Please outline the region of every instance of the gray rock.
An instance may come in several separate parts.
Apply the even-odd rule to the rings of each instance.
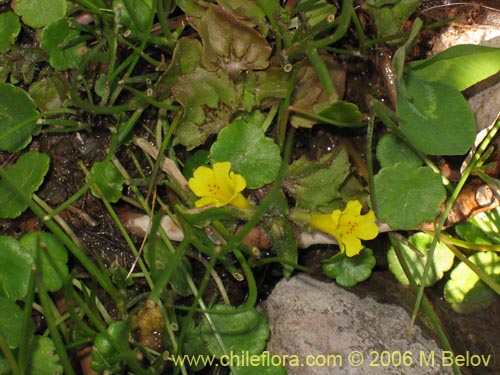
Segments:
[[[401,375],[441,375],[452,374],[451,367],[440,367],[441,363],[447,365],[446,354],[432,341],[423,337],[420,328],[415,326],[412,338],[407,335],[410,317],[402,307],[386,304],[381,304],[369,297],[361,299],[354,294],[341,288],[333,283],[327,283],[315,280],[305,275],[299,275],[291,279],[280,281],[266,301],[260,305],[260,310],[267,315],[271,333],[268,349],[272,355],[290,356],[284,359],[289,375],[319,375],[328,374],[343,375],[352,374],[361,375],[368,374]],[[363,357],[362,364],[356,366],[348,361],[359,361]],[[445,362],[441,362],[443,353]]]

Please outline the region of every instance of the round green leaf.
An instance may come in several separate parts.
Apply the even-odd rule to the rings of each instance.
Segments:
[[[16,16],[13,12],[9,11],[4,13],[0,14],[0,53],[4,53],[8,51],[10,45],[16,38],[21,28],[18,16]]]
[[[124,321],[118,321],[109,325],[107,329],[108,336],[103,333],[99,333],[96,337],[91,355],[91,368],[95,371],[101,372],[105,370],[110,370],[111,373],[118,372],[121,366],[121,360],[129,349],[128,338],[130,330],[129,324]],[[113,341],[113,344],[108,337],[109,335]]]
[[[0,217],[5,218],[14,218],[18,216],[28,207],[28,203],[24,200],[30,198],[32,193],[35,192],[42,183],[45,175],[49,168],[50,159],[48,155],[34,151],[29,151],[19,157],[16,163],[9,167],[6,171],[10,180],[16,183],[15,187],[11,186],[7,181],[0,180]]]
[[[97,176],[96,183],[99,189],[95,189],[94,185],[91,189],[95,197],[101,198],[100,192],[110,203],[116,203],[121,198],[123,185],[125,180],[119,171],[111,161],[107,162],[99,162],[95,163],[91,170],[92,174]]]
[[[62,48],[62,46],[67,45],[71,43],[80,36],[80,31],[70,28],[70,24],[72,21],[64,18],[52,23],[43,31],[41,41],[41,46],[49,55],[49,64],[55,69],[63,71],[69,69],[76,68],[80,65],[82,58],[86,51],[86,48],[84,42],[75,44],[77,45]]]
[[[23,251],[17,239],[7,236],[0,236],[0,295],[1,295],[13,300],[19,300],[24,298],[27,292],[31,269],[33,261],[31,255]]]
[[[482,281],[476,273],[468,267],[465,263],[461,262],[450,274],[450,279],[446,284],[444,290],[444,297],[451,305],[455,311],[466,314],[486,308],[498,298],[498,294]],[[500,257],[493,252],[475,253],[467,259],[483,270],[487,274],[493,277],[496,282],[500,284]]]
[[[222,339],[228,352],[233,351],[234,353],[247,352],[251,354],[258,354],[262,352],[266,346],[270,331],[264,315],[256,310],[252,309],[242,312],[237,312],[231,313],[235,307],[228,305],[215,305],[213,310],[225,313],[210,315],[217,333]],[[210,353],[218,357],[224,355],[214,331],[206,319],[203,319],[200,325],[200,335]]]
[[[404,245],[402,247],[402,254],[405,261],[408,266],[413,279],[420,286],[425,265],[428,258],[427,254],[433,240],[433,236],[420,232],[410,236],[408,243],[415,248]],[[452,267],[454,259],[454,253],[445,245],[439,242],[435,249],[429,272],[425,281],[425,286],[433,285],[443,277],[444,273]],[[395,249],[391,247],[388,254],[389,269],[395,276],[398,281],[409,286],[409,281],[404,272],[395,253]]]
[[[59,354],[58,356],[55,346],[51,338],[42,336],[35,336],[33,340],[30,344],[30,350],[28,351],[27,362],[27,374],[48,375],[63,374],[63,368],[60,362]]]
[[[67,83],[58,77],[53,77],[34,82],[30,86],[29,93],[35,102],[39,110],[46,111],[61,108],[67,95],[68,87]]]
[[[55,21],[65,16],[66,12],[66,0],[17,0],[13,2],[13,8],[15,13],[22,17],[24,23],[34,28],[40,28],[46,26]]]
[[[23,332],[23,311],[16,303],[4,297],[0,296],[0,335],[5,341],[10,349],[14,349],[18,347],[21,341]]]
[[[339,253],[324,261],[322,268],[325,275],[331,279],[335,279],[338,284],[342,286],[349,287],[355,286],[359,282],[365,281],[369,278],[376,263],[376,260],[371,249],[365,248],[357,255],[353,257],[348,257],[343,253]]]
[[[413,164],[418,167],[422,165],[423,163],[419,156],[403,141],[398,137],[391,133],[388,133],[381,138],[377,146],[376,153],[377,158],[382,168],[388,167],[396,164],[399,162],[407,162]]]
[[[35,103],[29,95],[23,90],[12,85],[4,83],[0,85],[0,150],[14,152],[20,151],[30,143],[32,134],[38,131],[39,127],[36,123],[35,116],[38,114]]]
[[[281,163],[280,150],[277,144],[271,139],[265,136],[264,131],[255,125],[241,121],[236,121],[220,131],[217,140],[212,146],[210,150],[211,159],[216,162],[220,162],[229,161],[233,170],[242,175],[246,180],[248,188],[255,189],[259,188],[273,181],[277,176]]]
[[[24,235],[19,242],[22,248],[31,255],[34,260],[37,255],[42,266],[41,269],[43,283],[48,290],[52,292],[59,290],[62,286],[64,281],[68,274],[68,269],[67,265],[68,257],[67,250],[57,237],[49,233],[39,232],[31,232]]]
[[[393,166],[381,169],[374,179],[375,185],[375,197],[378,207],[378,218],[387,222],[391,228],[396,229],[410,230],[425,221],[431,221],[440,213],[440,206],[444,201],[446,197],[446,191],[441,181],[441,177],[428,167],[415,167],[413,163],[403,162]]]
[[[397,98],[397,115],[401,119],[400,128],[409,141],[419,150],[429,155],[463,155],[473,146],[476,135],[476,128],[473,114],[467,102],[461,93],[455,88],[436,82],[427,82],[413,76],[408,76],[405,80],[405,90],[399,88]]]

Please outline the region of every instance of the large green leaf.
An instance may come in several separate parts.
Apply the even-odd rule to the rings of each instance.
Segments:
[[[475,272],[468,267],[465,263],[461,262],[450,274],[450,279],[446,284],[444,290],[444,297],[451,305],[455,311],[466,314],[486,308],[498,298],[498,294],[483,282]],[[474,253],[468,259],[487,274],[493,277],[495,282],[500,283],[500,257],[493,252]]]
[[[4,296],[12,300],[17,300],[22,299],[26,296],[33,260],[31,256],[23,250],[17,240],[9,236],[0,236],[0,295]]]
[[[227,161],[231,162],[231,169],[242,175],[246,180],[248,188],[255,189],[273,181],[276,177],[281,164],[280,150],[277,144],[270,138],[266,137],[264,131],[259,127],[253,124],[238,120],[222,129],[219,134],[217,140],[212,146],[210,150],[211,159],[215,162],[223,162]]]
[[[419,225],[423,222],[432,220],[440,213],[440,206],[444,201],[446,197],[446,191],[441,181],[441,177],[428,167],[417,167],[413,164],[406,162],[382,169],[374,178],[375,188],[375,197],[378,207],[378,218],[387,222],[392,229],[396,229],[409,230]]]
[[[66,44],[74,43],[74,40],[77,40],[80,35],[79,31],[69,26],[74,21],[64,18],[52,23],[46,28],[44,29],[41,40],[41,46],[49,55],[49,61],[51,66],[58,70],[65,70],[78,67],[86,51],[85,43],[81,42],[67,48],[60,48]]]
[[[324,261],[322,268],[325,275],[331,279],[335,279],[338,284],[347,287],[353,287],[358,283],[367,280],[372,273],[372,270],[376,264],[376,260],[371,249],[365,248],[357,255],[352,257],[348,257],[343,253],[339,253]]]
[[[51,23],[64,17],[66,13],[66,0],[17,0],[13,2],[12,1],[14,12],[20,16],[22,16],[23,22],[29,26],[36,28],[40,28],[48,25]]]
[[[0,335],[6,343],[9,348],[14,349],[18,347],[21,341],[23,332],[23,313],[21,308],[14,302],[4,297],[0,296]]]
[[[219,342],[217,336],[221,338],[228,352],[240,353],[241,352],[247,352],[250,354],[259,354],[264,350],[270,332],[264,315],[253,308],[243,312],[239,312],[233,311],[234,307],[227,305],[215,305],[212,309],[223,314],[214,314],[210,315],[216,334],[205,317],[198,328],[199,337],[204,343],[209,352],[219,358],[226,353],[221,347]]]
[[[313,211],[331,212],[332,209],[340,208],[343,204],[342,196],[340,190],[344,183],[350,172],[350,164],[347,152],[344,148],[340,148],[336,153],[324,155],[319,162],[308,161],[304,156],[290,165],[288,170],[285,185],[287,190],[296,200],[298,206]]]
[[[30,375],[54,375],[63,373],[63,368],[60,362],[59,354],[58,356],[55,346],[51,338],[37,335],[29,345],[30,347],[28,351],[27,361],[27,365],[25,374]]]
[[[376,152],[376,156],[382,168],[391,166],[401,162],[410,162],[416,166],[420,166],[424,163],[419,156],[401,139],[392,133],[388,133],[381,138],[377,145]]]
[[[33,192],[35,192],[42,183],[43,179],[49,168],[50,159],[48,155],[34,151],[29,151],[19,157],[16,163],[8,168],[6,172],[11,180],[17,182],[17,190],[4,180],[0,180],[0,217],[5,218],[14,218],[20,215],[29,205],[24,198],[29,198]],[[22,195],[17,194],[19,189]]]
[[[460,155],[466,153],[474,143],[476,132],[475,120],[471,110],[462,94],[456,89],[438,82],[428,82],[413,76],[406,76],[404,82],[404,87],[398,86],[398,95],[397,114],[400,119],[400,128],[409,141],[419,150],[429,155]]]
[[[9,46],[16,38],[21,28],[18,16],[16,16],[13,12],[9,11],[4,13],[0,14],[0,53],[4,53],[9,50]]]
[[[419,285],[422,283],[423,273],[428,257],[429,248],[433,240],[432,236],[422,232],[418,232],[410,237],[408,241],[409,245],[403,245],[401,251],[404,259],[408,267],[413,279]],[[437,243],[431,262],[430,270],[425,280],[425,286],[433,285],[443,277],[444,273],[452,267],[454,259],[454,253],[445,245],[439,242]],[[398,281],[409,286],[409,281],[396,255],[394,248],[391,247],[388,253],[389,270],[394,274]]]
[[[409,74],[422,80],[441,83],[453,87],[458,90],[461,91],[500,71],[500,48],[495,48],[477,45],[456,45],[428,59],[413,62],[406,65],[406,69]]]
[[[41,266],[42,281],[47,289],[52,292],[59,290],[62,286],[68,274],[68,269],[67,265],[68,257],[67,250],[57,237],[52,234],[43,232],[29,232],[22,237],[19,242],[23,250],[30,254],[34,259],[37,255]]]
[[[38,114],[35,103],[29,95],[25,91],[10,84],[0,84],[0,150],[16,152],[27,146],[31,141],[32,134],[38,131],[39,127],[36,123],[36,115]]]

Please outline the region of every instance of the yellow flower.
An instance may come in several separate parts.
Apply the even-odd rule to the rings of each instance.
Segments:
[[[341,252],[345,252],[348,258],[358,254],[364,248],[360,240],[369,240],[375,238],[378,234],[378,227],[375,221],[375,217],[374,212],[370,210],[366,215],[360,215],[362,206],[360,202],[356,200],[348,202],[345,211],[335,210],[330,214],[311,214],[310,222],[310,226],[332,235],[337,241],[340,247]]]
[[[193,176],[188,183],[190,188],[196,196],[201,197],[195,203],[196,207],[201,207],[214,204],[217,207],[228,205],[246,209],[253,207],[241,193],[246,187],[246,182],[244,177],[231,171],[231,162],[221,162],[219,163],[214,163],[212,168],[201,166],[194,171]]]

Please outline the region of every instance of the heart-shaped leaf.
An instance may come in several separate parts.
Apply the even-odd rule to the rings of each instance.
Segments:
[[[444,201],[446,197],[446,191],[441,181],[441,177],[437,174],[429,167],[415,167],[413,163],[403,162],[393,166],[381,169],[374,179],[375,185],[375,197],[378,207],[378,218],[387,222],[391,228],[396,229],[410,230],[425,221],[431,221],[440,213],[440,206]]]
[[[243,176],[247,183],[247,187],[251,189],[259,188],[273,181],[277,176],[281,163],[280,150],[277,144],[270,138],[266,137],[264,131],[259,127],[253,124],[238,120],[222,129],[219,134],[216,141],[212,146],[210,150],[210,155],[213,162],[222,162],[229,161],[233,170]]]
[[[397,114],[400,119],[400,128],[409,141],[419,150],[429,155],[461,155],[466,153],[474,143],[476,135],[476,128],[473,114],[465,99],[457,89],[438,82],[430,82],[424,81],[414,76],[407,76],[404,81],[404,87],[398,87],[397,98]]]
[[[369,278],[376,263],[376,260],[371,249],[365,248],[357,255],[352,257],[348,257],[343,253],[339,253],[328,259],[323,262],[322,269],[325,275],[330,278],[335,280],[339,285],[347,287],[353,287],[359,282],[365,281]]]
[[[413,279],[419,285],[421,284],[425,265],[428,258],[427,255],[431,244],[433,240],[432,236],[422,232],[418,232],[410,237],[408,243],[415,248],[413,249],[405,245],[402,246],[402,255],[409,269]],[[452,267],[454,259],[454,253],[445,245],[439,242],[436,246],[431,263],[431,267],[425,281],[425,286],[433,285],[443,277],[444,273]],[[395,276],[398,281],[409,286],[409,281],[396,255],[394,248],[391,247],[388,254],[389,269]]]
[[[0,150],[16,152],[27,146],[31,141],[31,136],[40,129],[36,122],[36,115],[38,114],[35,103],[29,95],[25,91],[10,84],[0,84]]]
[[[16,163],[9,167],[6,172],[11,180],[17,182],[17,187],[15,188],[5,181],[0,179],[0,217],[5,218],[14,218],[20,215],[29,205],[24,198],[29,198],[33,192],[35,192],[42,183],[45,175],[49,168],[50,159],[48,155],[34,151],[29,151],[19,157]]]

